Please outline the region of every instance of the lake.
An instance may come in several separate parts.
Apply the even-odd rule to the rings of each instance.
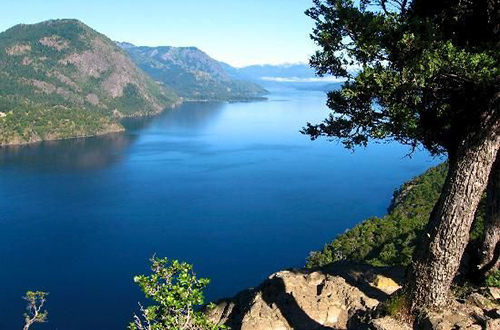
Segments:
[[[343,148],[341,144],[324,140],[312,141],[298,132],[308,121],[318,122],[328,114],[325,93],[282,89],[272,91],[268,101],[244,103],[188,103],[153,118],[126,121],[127,132],[94,138],[49,142],[29,146],[0,149],[0,314],[0,329],[22,329],[24,304],[21,298],[28,289],[48,291],[49,322],[35,329],[125,329],[143,295],[132,279],[134,275],[147,272],[150,257],[155,254],[194,263],[196,274],[213,279],[206,294],[209,300],[233,295],[244,288],[257,285],[271,273],[287,267],[302,266],[309,252],[320,248],[338,234],[367,217],[384,215],[395,188],[440,161],[423,152],[416,152],[412,158],[405,157],[409,149],[396,143],[374,144],[353,153]]]

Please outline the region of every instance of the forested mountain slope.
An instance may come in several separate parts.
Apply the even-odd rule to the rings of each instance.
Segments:
[[[154,79],[171,87],[180,96],[187,100],[218,101],[240,101],[258,99],[266,94],[266,90],[254,83],[234,78],[227,73],[222,64],[195,47],[172,47],[168,46],[154,47],[137,47],[128,43],[117,43],[128,52],[134,62]]]
[[[393,200],[389,208],[389,214],[381,218],[377,217],[370,218],[339,235],[330,243],[325,245],[321,251],[315,251],[310,254],[306,264],[309,268],[326,265],[336,261],[345,260],[364,262],[377,266],[401,265],[405,266],[409,264],[418,238],[429,219],[430,214],[439,196],[447,174],[447,162],[430,169],[421,175],[409,181],[395,191]],[[484,203],[481,203],[476,216],[476,221],[471,233],[471,241],[481,237],[483,231]]]
[[[0,34],[0,145],[21,144],[39,141],[102,134],[123,129],[117,121],[119,117],[145,115],[158,113],[178,101],[177,95],[170,89],[154,81],[135,66],[126,53],[111,40],[77,20],[53,20],[31,25],[17,25]]]

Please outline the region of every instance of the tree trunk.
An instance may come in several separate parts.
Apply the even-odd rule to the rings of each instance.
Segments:
[[[487,1],[488,7],[488,21],[489,23],[492,27],[493,35],[495,40],[494,41],[498,42],[500,38],[500,1],[498,0],[489,0]]]
[[[457,271],[464,251],[469,239],[469,232],[477,206],[486,187],[490,171],[495,159],[499,144],[498,124],[496,121],[480,136],[469,135],[459,146],[454,153],[449,155],[449,171],[440,197],[431,214],[429,223],[415,254],[407,283],[406,291],[413,312],[444,307],[448,302],[450,286]]]
[[[500,154],[497,154],[497,157],[491,170],[487,187],[486,209],[485,220],[485,229],[484,236],[480,253],[479,274],[484,276],[499,268],[500,262],[499,256],[500,252],[500,168]]]

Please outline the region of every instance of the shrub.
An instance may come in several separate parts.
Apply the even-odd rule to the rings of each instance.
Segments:
[[[500,287],[500,271],[498,270],[496,270],[486,277],[485,284],[490,287]]]
[[[28,330],[33,324],[38,323],[43,323],[47,321],[48,316],[48,312],[43,309],[48,293],[39,291],[28,291],[23,299],[27,301],[26,313],[24,314],[25,320],[25,324],[22,330]]]
[[[146,297],[154,301],[155,304],[144,308],[140,303],[141,315],[134,315],[134,321],[129,325],[129,329],[134,330],[202,330],[209,329],[214,330],[224,328],[211,323],[202,312],[195,309],[204,303],[203,290],[209,283],[209,279],[205,278],[197,278],[193,271],[192,265],[174,260],[169,261],[167,258],[159,258],[153,257],[151,260],[152,264],[151,268],[152,274],[148,276],[144,275],[135,276],[134,281],[140,286]]]

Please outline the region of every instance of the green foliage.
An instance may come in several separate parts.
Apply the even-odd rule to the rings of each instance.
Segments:
[[[210,283],[209,279],[203,278],[197,278],[193,272],[192,265],[174,260],[170,261],[166,258],[157,258],[155,257],[151,259],[152,264],[151,268],[152,274],[148,276],[144,275],[135,276],[134,281],[140,286],[146,297],[152,299],[155,304],[147,307],[141,307],[142,317],[135,315],[134,320],[130,325],[128,329],[135,330],[140,330],[144,329],[153,330],[213,329],[214,330],[223,328],[213,324],[200,312],[196,310],[196,307],[202,305],[204,301],[203,292],[204,288]]]
[[[24,330],[28,330],[34,323],[43,323],[47,321],[48,316],[48,312],[43,309],[48,293],[40,291],[28,291],[23,299],[27,301],[26,313],[24,314],[25,320]]]
[[[123,95],[113,100],[111,104],[111,108],[120,109],[120,112],[127,115],[134,114],[139,109],[148,109],[149,105],[148,103],[141,94],[137,86],[134,84],[128,83],[123,91]]]
[[[83,109],[75,109],[63,107],[37,107],[25,106],[13,109],[4,116],[0,118],[0,144],[31,142],[57,138],[61,139],[66,138],[77,137],[101,134],[105,132],[121,130],[121,126],[117,124],[104,114],[96,111],[91,111]]]
[[[423,174],[406,183],[394,193],[393,201],[389,209],[389,214],[381,218],[376,217],[368,219],[337,237],[334,241],[328,244],[320,251],[312,251],[305,264],[309,268],[323,266],[341,260],[348,260],[367,263],[377,266],[400,265],[408,266],[412,259],[414,248],[428,221],[431,212],[440,194],[447,172],[447,164],[444,163],[427,171]],[[483,233],[484,203],[484,198],[476,215],[476,221],[471,233],[471,241],[482,237]]]
[[[89,48],[89,39],[85,38],[93,31],[78,20],[68,19],[63,19],[61,20],[51,20],[36,25],[35,29],[33,25],[20,24],[0,33],[0,49],[6,49],[14,45],[19,44],[30,45],[33,51],[43,56],[52,57],[56,56],[60,59],[71,51],[81,51]],[[57,36],[62,40],[68,41],[71,45],[71,49],[57,51],[53,48],[47,47],[38,42],[43,37]],[[4,51],[0,53],[0,58],[6,59],[10,57]]]
[[[383,303],[383,307],[387,314],[393,317],[399,318],[403,315],[407,315],[409,310],[409,304],[406,296],[403,292],[399,292],[392,296]]]
[[[314,7],[306,12],[317,24],[311,37],[321,49],[309,61],[319,74],[329,74],[350,79],[341,90],[329,92],[328,105],[333,112],[323,123],[316,125],[309,124],[302,132],[314,139],[320,136],[334,137],[343,142],[346,147],[365,146],[369,140],[392,139],[414,147],[421,144],[433,153],[453,152],[469,133],[484,130],[488,127],[484,119],[496,109],[490,105],[496,94],[496,80],[500,73],[498,45],[498,37],[492,24],[488,24],[488,17],[495,14],[489,11],[486,0],[464,2],[457,0],[430,3],[422,0],[406,1],[382,0],[378,1],[326,0],[314,0]],[[351,74],[350,69],[354,64],[362,68],[357,75]]]
[[[500,270],[495,270],[495,271],[488,275],[485,281],[486,286],[492,287],[496,287],[500,288]]]
[[[469,298],[472,293],[477,292],[477,284],[466,281],[467,282],[459,283],[453,283],[451,289],[451,291],[456,299],[465,300]]]
[[[172,91],[149,78],[127,60],[127,55],[109,39],[76,20],[53,20],[31,25],[18,25],[0,34],[0,113],[0,144],[19,144],[43,140],[95,135],[119,130],[122,126],[117,122],[114,110],[125,116],[137,116],[157,113],[162,108],[173,104],[178,98]],[[121,90],[120,78],[130,82]]]

